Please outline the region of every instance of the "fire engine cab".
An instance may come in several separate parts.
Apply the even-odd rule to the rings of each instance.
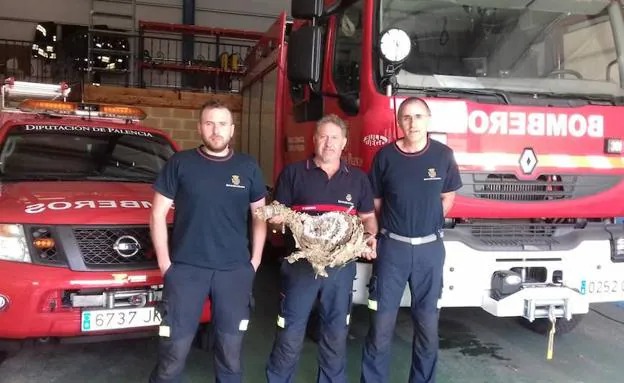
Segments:
[[[463,182],[452,209],[443,221],[446,252],[443,289],[438,307],[478,307],[498,317],[515,317],[539,333],[571,331],[593,303],[624,301],[624,227],[613,220],[624,213],[624,170],[622,116],[624,112],[624,18],[620,1],[602,1],[380,0],[292,0],[290,22],[284,12],[266,32],[247,59],[248,68],[243,88],[242,149],[257,157],[271,187],[284,166],[312,155],[315,122],[329,112],[337,114],[349,123],[348,142],[343,154],[346,161],[368,172],[377,150],[402,136],[397,123],[397,109],[408,96],[424,97],[432,111],[429,139],[441,141],[453,149]],[[372,264],[358,261],[353,303],[367,305]],[[410,307],[411,295],[407,285],[401,304]]]
[[[65,84],[53,85],[7,80],[1,91],[0,118],[0,351],[16,351],[24,340],[77,338],[106,339],[135,334],[149,335],[161,321],[157,305],[161,299],[163,284],[150,238],[149,221],[152,196],[151,184],[169,157],[178,149],[175,143],[163,132],[138,124],[146,115],[141,109],[122,105],[92,104],[66,101],[72,89]],[[203,324],[209,320],[209,306],[207,301],[202,317]]]

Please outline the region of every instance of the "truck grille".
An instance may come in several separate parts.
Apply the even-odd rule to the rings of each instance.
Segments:
[[[519,180],[514,174],[498,173],[463,173],[462,178],[463,185],[458,194],[468,197],[482,199],[502,201],[530,202],[573,199],[596,194],[603,192],[615,186],[622,180],[620,176],[600,175],[543,175],[534,180]]]
[[[538,246],[550,246],[559,242],[554,238],[559,228],[565,227],[569,225],[562,226],[544,223],[528,224],[508,224],[499,222],[497,223],[482,223],[470,225],[470,231],[471,235],[480,240],[484,245],[496,247],[517,246],[525,246],[529,245]]]
[[[150,262],[156,262],[156,257],[153,248],[148,227],[115,227],[113,228],[75,228],[73,232],[83,259],[87,267],[92,266],[115,265],[140,264]]]
[[[488,174],[485,178],[481,177],[474,177],[474,193],[477,198],[507,201],[533,201],[552,200],[569,199],[572,195],[576,181],[575,177],[567,177],[551,176],[541,176],[537,180],[531,181],[518,180],[515,175],[507,174]]]

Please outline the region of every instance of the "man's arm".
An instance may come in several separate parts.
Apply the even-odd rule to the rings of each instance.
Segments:
[[[377,220],[375,212],[372,212],[368,213],[358,214],[358,215],[362,222],[364,227],[365,232],[369,233],[374,236],[376,235],[378,231],[378,227]]]
[[[255,214],[252,214],[252,228],[251,239],[252,245],[251,258],[251,262],[256,272],[260,265],[267,234],[267,225],[265,221],[256,217]],[[265,206],[266,202],[264,197],[259,200],[250,204],[251,211],[254,212],[257,208]]]
[[[362,257],[369,260],[376,258],[376,243],[377,245],[376,237],[378,230],[378,225],[376,215],[374,211],[369,213],[357,214],[361,220],[364,227],[365,232],[369,233],[367,241],[367,245],[371,248],[370,252],[362,254]]]
[[[448,213],[451,209],[454,203],[456,192],[452,191],[452,192],[443,193],[442,192],[441,197],[443,208],[443,216],[446,217]]]
[[[171,265],[171,262],[168,245],[167,215],[174,201],[157,192],[155,192],[152,204],[150,219],[150,229],[151,239],[156,253],[158,265],[163,277]]]
[[[377,221],[379,221],[381,216],[382,200],[382,198],[374,198],[375,216],[376,214]]]

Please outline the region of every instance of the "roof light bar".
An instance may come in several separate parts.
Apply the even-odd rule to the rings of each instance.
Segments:
[[[110,104],[94,104],[56,101],[34,100],[27,99],[20,103],[19,109],[26,112],[45,113],[56,115],[69,115],[90,118],[103,118],[129,120],[142,120],[146,118],[146,114],[141,108],[130,106]]]

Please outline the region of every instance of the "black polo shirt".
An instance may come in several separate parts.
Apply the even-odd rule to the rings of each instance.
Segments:
[[[458,167],[455,161],[452,149],[437,141],[429,139],[424,149],[416,153],[407,153],[402,151],[395,142],[387,145],[380,149],[374,158],[370,173],[370,178],[375,198],[383,198],[380,221],[380,227],[397,234],[409,237],[420,237],[432,234],[443,228],[444,220],[441,194],[458,190],[462,185]]]
[[[216,269],[232,269],[249,262],[248,235],[250,204],[263,198],[266,193],[266,186],[260,169],[254,157],[232,151],[225,157],[217,157],[206,154],[201,148],[176,152],[164,166],[153,186],[155,190],[174,201],[174,223],[170,244],[172,261]]]
[[[331,211],[348,211],[352,214],[374,212],[374,206],[371,185],[367,176],[362,170],[349,166],[341,160],[340,169],[330,178],[311,158],[285,166],[277,180],[274,198],[278,201],[294,210],[305,212],[309,214],[318,214]]]

